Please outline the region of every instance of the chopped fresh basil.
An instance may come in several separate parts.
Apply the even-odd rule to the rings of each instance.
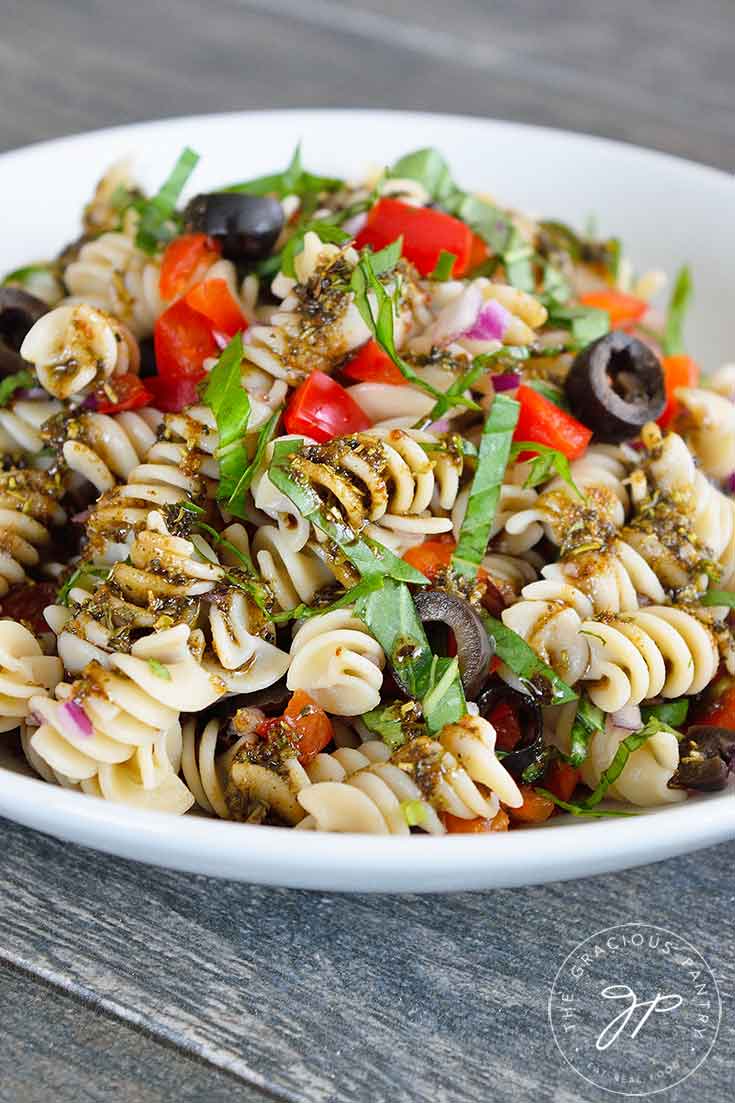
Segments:
[[[545,262],[543,268],[543,279],[541,293],[541,297],[546,304],[563,304],[569,300],[571,293],[570,285],[561,271],[549,262]]]
[[[373,274],[377,277],[390,273],[394,270],[402,254],[403,236],[401,235],[396,240],[377,252],[369,252],[370,264]]]
[[[524,385],[530,387],[535,390],[565,412],[570,412],[569,405],[561,388],[540,379],[524,379]]]
[[[579,702],[570,737],[570,750],[567,760],[572,766],[579,766],[586,758],[590,741],[593,735],[605,728],[605,716],[602,710],[596,706],[586,697],[582,697]]]
[[[679,271],[675,281],[668,307],[662,344],[663,351],[666,356],[679,355],[685,353],[683,330],[685,318],[691,302],[693,291],[693,286],[689,267],[685,265]]]
[[[642,706],[641,711],[644,723],[653,717],[675,729],[680,728],[687,719],[690,703],[688,698],[682,698],[672,701],[668,701],[652,706]]]
[[[400,255],[400,239],[374,255],[367,249],[363,250],[359,261],[352,274],[351,285],[356,305],[363,319],[380,346],[398,368],[405,379],[434,397],[438,406],[443,404],[444,413],[451,406],[465,406],[472,409],[479,409],[478,404],[459,395],[450,399],[443,393],[422,379],[397,351],[394,336],[394,300],[377,277],[389,270],[386,265],[395,254],[397,246]],[[375,314],[371,298],[375,300],[377,310]]]
[[[496,656],[525,684],[533,695],[547,698],[546,704],[561,704],[578,699],[578,695],[549,667],[541,660],[521,636],[495,618],[487,614],[483,614],[482,618],[489,636],[494,643]]]
[[[615,809],[609,809],[589,808],[583,805],[563,800],[545,788],[536,786],[534,791],[550,800],[558,807],[576,816],[598,819],[612,817],[625,817],[634,816],[639,813]]]
[[[501,257],[506,270],[508,282],[518,289],[533,292],[535,285],[533,267],[534,252],[532,248],[522,237],[512,222],[499,209],[484,199],[458,192],[448,207],[451,213],[462,220],[487,243],[493,253]]]
[[[502,484],[511,448],[512,436],[518,420],[520,407],[516,401],[502,394],[497,394],[494,399],[484,426],[480,443],[478,459],[456,548],[452,557],[452,567],[461,575],[474,578],[485,554],[499,499]]]
[[[249,463],[245,438],[250,412],[250,400],[241,383],[241,364],[243,356],[242,335],[238,332],[222,352],[209,376],[202,400],[212,409],[216,419],[218,432],[218,448],[216,454],[219,466],[218,500],[225,503],[229,511],[237,516],[245,517],[243,495],[239,490],[243,472]],[[235,500],[236,490],[240,500]]]
[[[440,397],[427,415],[418,420],[415,427],[424,427],[441,418],[452,407],[459,404],[457,399],[493,366],[506,366],[513,369],[520,363],[528,359],[529,351],[525,347],[505,346],[495,351],[475,357],[470,368],[456,379]]]
[[[335,542],[345,556],[357,569],[363,577],[379,575],[424,586],[429,582],[425,576],[385,547],[374,541],[358,537],[346,523],[333,521],[325,516],[319,496],[309,484],[295,477],[290,467],[290,459],[302,447],[299,440],[276,442],[269,470],[269,476],[274,485],[284,493],[297,507],[302,515]]]
[[[199,159],[199,155],[187,147],[180,155],[170,175],[156,195],[149,199],[136,201],[134,205],[140,216],[140,221],[136,236],[136,245],[146,253],[152,254],[172,239],[178,231],[179,227],[175,219],[176,206],[181,194]]]
[[[379,575],[371,575],[362,579],[353,587],[346,591],[339,597],[329,604],[312,606],[302,603],[291,609],[272,615],[270,619],[275,623],[284,623],[297,619],[308,619],[314,616],[332,612],[353,604],[366,595],[380,588],[383,584],[383,577]]]
[[[453,269],[457,258],[456,254],[447,251],[442,249],[440,253],[434,269],[430,274],[429,279],[442,282],[446,282],[452,278]]]
[[[279,407],[259,429],[255,451],[251,460],[245,466],[227,503],[227,508],[235,515],[242,516],[245,506],[245,497],[254,476],[259,467],[268,444],[273,437],[278,425],[282,412]]]
[[[5,406],[17,390],[32,387],[35,382],[34,375],[30,370],[22,369],[22,370],[8,376],[0,380],[0,407]]]
[[[442,155],[434,148],[425,148],[408,154],[400,158],[388,171],[389,178],[408,178],[416,181],[423,186],[432,200],[441,204],[451,199],[458,190],[452,179],[448,164]]]
[[[288,195],[304,196],[305,194],[339,190],[345,182],[341,179],[315,175],[304,170],[301,155],[301,146],[299,142],[286,169],[281,173],[259,177],[227,187],[223,191],[262,196],[272,194],[281,199]]]
[[[551,323],[570,330],[574,344],[578,348],[582,348],[610,331],[610,318],[608,312],[592,307],[573,306],[561,307],[552,305],[549,309],[549,319]]]
[[[355,607],[356,613],[381,645],[388,658],[395,678],[405,693],[420,702],[428,731],[433,734],[449,723],[456,722],[467,713],[457,660],[433,655],[409,589],[406,585],[387,579],[381,589],[359,600]]]
[[[514,460],[520,455],[526,453],[536,454],[536,458],[530,461],[529,475],[524,483],[524,488],[532,488],[550,479],[553,470],[565,481],[574,494],[584,501],[584,497],[574,482],[572,477],[569,458],[560,451],[539,443],[530,441],[514,441],[510,451],[510,459]]]
[[[154,658],[149,658],[147,661],[150,669],[153,674],[160,679],[170,681],[171,679],[171,674],[164,664]]]
[[[735,592],[720,590],[709,590],[699,599],[701,606],[726,606],[730,608],[735,608]]]
[[[21,267],[6,274],[0,282],[0,286],[18,285],[29,290],[33,293],[37,293],[40,282],[39,278],[56,281],[51,264],[40,263]],[[43,294],[37,297],[44,298]]]
[[[401,801],[401,807],[406,823],[409,827],[420,826],[425,822],[427,814],[427,810],[424,802],[418,799]]]
[[[316,220],[304,224],[293,234],[285,246],[281,255],[280,269],[289,277],[296,278],[294,263],[295,257],[303,251],[305,235],[311,231],[316,232],[322,242],[327,242],[341,245],[350,240],[350,235],[336,225],[326,220]]]
[[[415,715],[407,722],[406,711],[407,706],[405,702],[395,702],[387,705],[381,705],[362,716],[362,720],[368,730],[379,736],[389,749],[394,752],[406,743],[415,734],[419,734],[424,727],[415,719]],[[416,706],[409,702],[412,712]]]
[[[75,586],[83,584],[84,580],[88,578],[106,581],[110,576],[112,567],[100,567],[83,563],[74,570],[58,591],[56,597],[56,602],[64,606],[68,606],[70,602],[70,592]]]
[[[601,773],[599,782],[593,792],[586,799],[576,806],[582,813],[588,811],[600,803],[609,789],[621,775],[631,754],[642,746],[654,735],[660,732],[669,732],[680,738],[679,734],[669,724],[652,715],[639,731],[632,733],[621,741],[609,766]]]

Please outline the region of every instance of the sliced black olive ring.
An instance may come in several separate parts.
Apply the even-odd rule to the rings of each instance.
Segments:
[[[460,675],[466,696],[473,700],[484,684],[493,649],[482,621],[470,604],[462,598],[437,590],[426,590],[414,595],[415,606],[423,623],[442,622],[451,629],[455,637]]]
[[[690,789],[702,791],[714,791],[723,789],[727,784],[729,774],[735,770],[735,730],[707,725],[695,725],[690,727],[680,745],[680,757],[679,766],[668,783],[668,787],[674,789]]]
[[[49,306],[42,300],[17,287],[0,287],[0,378],[13,374],[29,366],[18,353],[26,335],[38,319],[48,312]]]

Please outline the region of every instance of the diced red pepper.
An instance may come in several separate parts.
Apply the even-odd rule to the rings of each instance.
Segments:
[[[158,376],[146,379],[153,396],[153,405],[162,412],[179,412],[187,406],[196,404],[199,400],[198,388],[196,379],[184,377],[178,378],[166,378]]]
[[[225,280],[220,278],[206,279],[192,288],[184,298],[186,304],[208,319],[214,331],[227,337],[232,337],[237,333],[247,329],[248,324],[239,305],[233,296]]]
[[[284,414],[284,422],[287,433],[298,435],[303,434],[319,442],[325,442],[336,437],[369,429],[372,424],[361,408],[343,387],[321,371],[314,371],[291,397]]]
[[[536,823],[543,822],[551,816],[555,809],[555,804],[551,799],[542,795],[529,785],[521,784],[519,788],[523,798],[523,803],[520,807],[514,808],[508,807],[507,810],[512,822],[517,823]]]
[[[620,328],[640,321],[648,309],[648,302],[639,298],[615,289],[606,289],[580,295],[580,302],[584,305],[605,311],[609,315],[611,328]]]
[[[592,431],[556,405],[533,388],[521,385],[515,396],[521,407],[518,421],[513,438],[518,441],[532,441],[558,450],[571,460],[581,457],[585,451],[592,436]]]
[[[402,558],[431,581],[435,578],[438,572],[449,567],[456,545],[452,539],[444,540],[438,538],[433,540],[428,540],[405,551]]]
[[[111,414],[140,408],[149,404],[152,398],[152,394],[140,377],[132,373],[126,373],[113,377],[101,388],[95,394],[96,412],[103,414]]]
[[[407,381],[398,368],[391,359],[374,339],[370,339],[342,368],[342,374],[352,380],[383,383],[395,385],[405,385]]]
[[[263,721],[257,728],[257,734],[265,740],[277,737],[278,729],[285,729],[285,733],[298,747],[300,764],[306,765],[329,744],[334,737],[334,731],[330,720],[325,711],[303,690],[295,690],[283,714]]]
[[[159,290],[164,301],[169,302],[181,296],[198,280],[202,279],[208,268],[221,256],[221,248],[213,238],[201,233],[180,235],[168,244],[163,256],[159,280]]]
[[[218,355],[219,350],[209,320],[182,300],[178,300],[159,317],[154,326],[154,346],[158,376],[171,379],[188,378],[197,381],[204,376],[203,364],[206,358]]]
[[[521,739],[522,734],[519,721],[515,711],[509,701],[501,700],[488,714],[486,718],[492,725],[496,733],[496,746],[502,751],[512,751]]]
[[[490,256],[490,252],[487,244],[484,239],[474,232],[472,235],[472,243],[469,261],[467,268],[468,272],[472,272],[486,262]]]
[[[509,817],[503,809],[499,810],[493,819],[483,818],[463,819],[448,812],[442,812],[441,817],[448,834],[465,833],[490,833],[507,831],[509,827]]]
[[[576,768],[560,759],[556,759],[550,765],[544,777],[543,786],[551,792],[558,798],[566,802],[570,800],[579,782],[580,771]]]
[[[442,250],[454,254],[457,258],[453,266],[452,275],[456,278],[463,276],[468,269],[473,249],[473,233],[465,223],[441,211],[424,207],[415,207],[392,198],[382,198],[370,210],[366,224],[356,237],[356,244],[359,249],[369,244],[375,252],[403,237],[402,255],[412,262],[422,275],[427,276],[434,270]]]
[[[682,354],[663,357],[662,362],[667,403],[662,414],[658,419],[658,424],[663,428],[668,427],[678,413],[679,405],[674,397],[677,389],[681,387],[695,387],[699,384],[700,372],[699,365],[690,356]]]

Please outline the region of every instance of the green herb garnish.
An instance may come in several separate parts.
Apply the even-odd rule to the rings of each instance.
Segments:
[[[245,438],[250,412],[250,400],[241,383],[241,364],[243,356],[242,334],[237,333],[223,351],[208,378],[203,400],[212,410],[216,418],[218,434],[218,447],[216,455],[219,465],[219,481],[216,499],[225,503],[229,512],[244,518],[244,494],[238,492],[239,501],[235,499],[248,458]]]
[[[425,804],[421,800],[415,799],[401,802],[401,807],[406,823],[409,827],[420,826],[425,822],[427,813]]]
[[[686,721],[690,703],[688,698],[682,698],[672,701],[668,701],[652,706],[642,706],[641,712],[645,724],[652,717],[678,730]]]
[[[310,606],[303,602],[291,609],[272,615],[270,619],[275,623],[284,623],[297,619],[308,619],[314,616],[332,612],[354,604],[361,598],[383,586],[383,577],[379,575],[372,575],[362,579],[353,587],[347,590],[339,597],[332,602],[324,605]]]
[[[6,406],[12,396],[17,390],[34,386],[34,377],[31,371],[25,369],[0,379],[0,407]]]
[[[337,190],[345,185],[342,179],[315,175],[304,170],[301,155],[301,145],[299,142],[288,165],[284,172],[255,178],[251,180],[228,186],[223,191],[262,196],[272,194],[281,199],[288,195],[296,195],[302,197],[306,194]]]
[[[511,448],[512,436],[518,420],[520,407],[516,401],[500,393],[495,397],[484,426],[480,443],[478,459],[456,548],[452,557],[452,567],[462,576],[474,578],[485,554],[499,499],[503,480]]]
[[[187,147],[181,154],[170,175],[156,195],[149,199],[137,200],[133,205],[140,215],[140,221],[136,236],[136,245],[146,253],[152,254],[175,237],[180,228],[175,216],[177,203],[183,190],[199,160],[199,155]]]
[[[550,791],[542,787],[536,786],[535,791],[550,800],[558,807],[576,816],[598,819],[613,817],[623,817],[634,816],[638,813],[614,809],[589,808],[579,804],[562,800]]]
[[[662,344],[663,353],[667,356],[680,355],[685,352],[683,330],[685,318],[691,302],[693,291],[693,286],[689,267],[685,265],[680,269],[676,278],[668,306]]]
[[[708,590],[699,600],[700,604],[705,607],[718,606],[726,606],[730,608],[735,608],[735,592],[720,590]]]
[[[246,464],[228,501],[227,508],[232,512],[240,511],[237,515],[243,515],[246,493],[250,486],[253,478],[260,465],[267,446],[273,437],[278,425],[282,412],[279,407],[259,429],[255,451],[252,459]]]
[[[549,322],[566,329],[570,330],[574,345],[581,349],[610,331],[610,318],[608,312],[592,307],[573,306],[563,307],[551,305],[549,309]]]
[[[305,223],[296,230],[287,243],[281,254],[280,269],[284,274],[292,278],[296,278],[294,263],[295,257],[303,251],[305,237],[308,232],[312,231],[317,233],[321,241],[341,245],[350,240],[350,236],[337,225],[325,219]]]
[[[452,278],[453,268],[457,258],[456,254],[447,251],[442,249],[440,253],[434,269],[429,275],[429,279],[441,282],[446,282]]]
[[[393,753],[407,742],[407,736],[405,728],[404,705],[398,702],[387,705],[381,705],[363,715],[362,720],[368,730],[379,736]]]
[[[171,674],[164,664],[154,658],[149,658],[147,661],[151,672],[157,677],[163,680],[171,681]]]
[[[605,726],[605,716],[602,710],[595,705],[588,698],[584,697],[580,699],[570,737],[570,754],[566,756],[569,763],[574,766],[579,766],[586,758],[590,741],[593,735],[603,730]]]
[[[106,581],[112,573],[112,567],[100,567],[89,564],[80,564],[73,572],[57,592],[56,603],[66,606],[70,605],[70,592],[77,585],[82,585],[83,581],[88,578]]]
[[[541,660],[523,638],[500,621],[488,614],[483,614],[482,619],[488,633],[494,643],[496,656],[528,687],[532,695],[539,696],[548,695],[548,704],[561,704],[578,699],[578,695],[549,667]]]
[[[569,459],[564,453],[545,445],[530,441],[514,441],[510,451],[510,460],[514,460],[520,455],[526,453],[536,454],[536,458],[532,460],[528,476],[524,483],[524,488],[532,488],[546,481],[550,478],[553,471],[567,484],[575,495],[584,501],[584,497],[574,482],[572,477]]]
[[[433,201],[440,203],[445,202],[457,194],[458,190],[452,179],[448,163],[435,148],[424,148],[401,157],[387,172],[388,178],[405,178],[415,180],[423,186]]]
[[[328,518],[325,514],[318,494],[308,483],[295,477],[290,465],[290,460],[300,449],[302,441],[297,440],[276,442],[269,470],[269,478],[297,507],[300,513],[335,543],[363,577],[379,575],[420,585],[429,584],[425,576],[378,542],[358,537],[346,523]]]

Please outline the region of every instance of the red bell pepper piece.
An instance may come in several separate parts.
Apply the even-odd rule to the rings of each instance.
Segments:
[[[192,378],[182,377],[178,378],[150,377],[146,381],[153,395],[153,405],[163,412],[179,412],[187,406],[196,404],[199,400],[197,381]]]
[[[305,435],[319,442],[325,442],[339,436],[362,431],[371,427],[371,423],[362,409],[351,397],[347,391],[322,371],[314,371],[294,393],[285,409],[284,422],[288,434]]]
[[[213,335],[210,321],[189,306],[185,300],[178,300],[159,317],[154,326],[154,344],[156,363],[159,376],[170,379],[188,378],[197,381],[204,376],[203,364],[205,359],[218,355],[218,345]]]
[[[667,403],[661,416],[657,420],[662,429],[668,427],[676,415],[679,407],[674,396],[677,389],[681,387],[695,387],[699,384],[700,372],[699,364],[687,355],[682,354],[667,356],[662,359],[662,365],[664,372],[664,380]]]
[[[570,460],[578,459],[585,451],[593,432],[533,388],[521,385],[515,396],[521,407],[518,421],[514,434],[514,439],[520,441],[532,441],[560,451]]]
[[[375,252],[403,237],[402,255],[411,261],[423,276],[429,276],[436,266],[442,251],[454,254],[457,258],[453,266],[453,277],[462,277],[468,269],[473,248],[473,233],[466,224],[441,211],[430,208],[412,206],[392,198],[382,198],[370,210],[366,224],[356,237],[356,244],[359,249],[369,244]]]
[[[103,388],[101,388],[95,393],[96,412],[103,414],[111,414],[140,408],[149,404],[152,396],[145,383],[136,375],[131,372],[112,377]]]
[[[213,238],[201,233],[181,235],[170,242],[163,255],[159,280],[159,290],[163,299],[168,302],[182,296],[192,284],[203,277],[209,267],[220,258],[221,248]]]
[[[633,324],[641,320],[648,308],[648,303],[644,300],[612,288],[580,295],[580,302],[584,305],[605,311],[609,315],[611,328],[617,328]]]
[[[194,286],[185,296],[184,300],[189,306],[208,319],[213,330],[220,334],[229,337],[247,329],[248,324],[237,301],[233,296],[225,280],[220,278],[206,280]]]
[[[407,381],[398,368],[391,359],[374,339],[369,339],[342,368],[342,374],[351,379],[358,381],[375,382],[396,385],[404,385]]]

